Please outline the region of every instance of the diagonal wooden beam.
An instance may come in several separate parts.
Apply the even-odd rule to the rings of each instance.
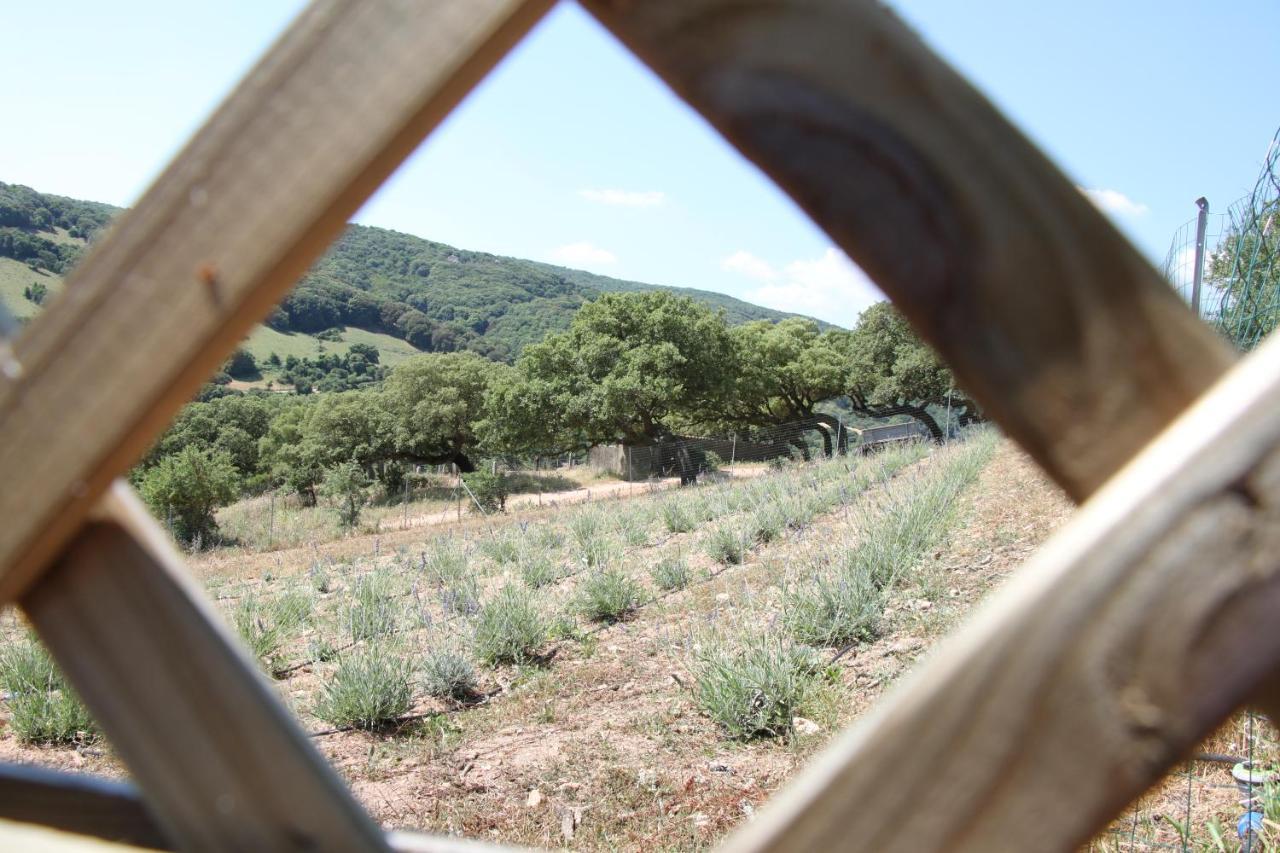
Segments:
[[[151,849],[170,849],[169,843],[157,825],[153,816],[132,786],[113,780],[22,765],[0,765],[0,819],[47,826],[63,831]]]
[[[65,292],[17,339],[0,381],[0,469],[8,483],[22,486],[0,490],[0,601],[14,599],[76,532],[98,495],[137,458],[179,407],[340,231],[352,213],[546,9],[551,0],[318,0],[300,16],[138,203],[122,217],[69,278]]]
[[[137,791],[129,784],[97,777],[32,767],[0,764],[0,827],[8,820],[48,827],[59,831],[147,849],[173,850]],[[496,853],[500,848],[485,843],[452,837],[441,837],[412,832],[397,831],[387,834],[388,845],[396,853]],[[25,849],[16,844],[7,848],[2,828],[0,828],[0,849]]]
[[[26,615],[138,783],[165,835],[185,850],[385,850],[383,836],[315,748],[204,599],[163,532],[124,483],[118,483],[71,546],[20,600]]]
[[[936,57],[884,5],[868,0],[585,0],[582,4],[799,203],[874,279],[953,368],[961,384],[1078,501],[1092,493],[1216,379],[1234,359],[1227,346],[1185,308],[1172,290],[1071,183],[978,93]]]

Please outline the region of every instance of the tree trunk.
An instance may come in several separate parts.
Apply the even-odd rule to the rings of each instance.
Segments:
[[[453,454],[451,460],[457,467],[459,473],[473,473],[476,469],[474,464],[463,452],[459,451]]]
[[[821,437],[823,444],[823,457],[829,459],[833,456],[833,447],[831,435],[828,426],[822,423],[815,423],[814,429]]]
[[[935,418],[923,407],[905,407],[906,413],[922,423],[928,430],[933,440],[937,443],[941,443],[944,438],[943,433]]]
[[[836,438],[835,449],[841,456],[848,452],[848,431],[843,426],[840,421],[831,415],[819,413],[812,416],[813,421],[825,429],[827,435],[825,439],[824,449],[828,457],[832,456],[829,434],[834,434]]]

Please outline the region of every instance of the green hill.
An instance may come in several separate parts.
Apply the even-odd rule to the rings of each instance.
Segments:
[[[390,365],[416,351],[472,350],[498,360],[512,360],[523,347],[567,326],[577,308],[603,292],[656,289],[663,286],[606,277],[544,263],[463,250],[391,230],[352,224],[245,345],[261,362],[274,351],[282,360],[291,354],[300,359],[326,353],[342,354],[354,343],[372,344]],[[0,182],[0,298],[19,319],[33,315],[43,294],[55,293],[86,247],[119,210],[108,205],[43,194],[26,187]],[[670,288],[724,311],[730,323],[793,316],[712,292],[687,288]]]

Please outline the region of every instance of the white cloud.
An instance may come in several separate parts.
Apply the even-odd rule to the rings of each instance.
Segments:
[[[779,310],[810,315],[841,326],[852,327],[862,310],[885,297],[862,270],[837,248],[831,246],[819,258],[793,260],[777,272],[766,262],[746,252],[738,252],[723,261],[722,267],[767,282],[743,295],[747,300]],[[765,271],[770,274],[768,278],[761,276]]]
[[[616,263],[618,259],[614,253],[606,249],[598,247],[587,241],[581,241],[554,248],[549,254],[553,261],[572,267],[583,267],[607,265]]]
[[[1113,189],[1106,189],[1078,187],[1097,207],[1105,212],[1118,215],[1135,217],[1142,216],[1149,212],[1149,207],[1145,204],[1133,200],[1121,192]]]
[[[759,281],[771,281],[777,278],[777,272],[770,263],[744,250],[739,250],[721,260],[721,268],[725,270],[738,273]]]
[[[583,198],[592,202],[609,205],[635,207],[654,207],[663,204],[665,200],[665,193],[660,191],[631,191],[616,189],[582,189],[578,194]]]

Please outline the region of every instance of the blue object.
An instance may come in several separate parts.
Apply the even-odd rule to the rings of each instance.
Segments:
[[[1246,838],[1250,833],[1261,833],[1264,825],[1263,821],[1264,819],[1262,814],[1254,811],[1250,811],[1241,816],[1237,825],[1238,836],[1242,839]]]

